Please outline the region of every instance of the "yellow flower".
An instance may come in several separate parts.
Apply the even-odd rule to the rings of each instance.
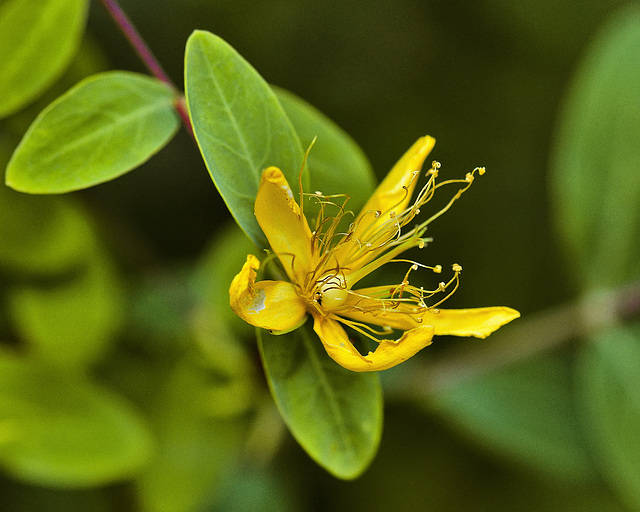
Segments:
[[[348,213],[345,208],[348,197],[340,204],[318,192],[308,195],[317,200],[320,210],[312,231],[303,212],[303,193],[298,206],[288,183],[280,170],[274,167],[267,168],[263,173],[255,203],[255,216],[289,280],[256,280],[260,262],[255,256],[249,255],[245,264],[230,286],[230,303],[234,312],[248,323],[277,333],[291,331],[304,323],[309,313],[314,318],[314,328],[329,356],[345,368],[359,372],[384,370],[403,362],[431,343],[433,335],[448,335],[486,337],[501,326],[518,317],[518,311],[505,307],[447,310],[437,307],[457,288],[461,266],[453,265],[453,277],[432,291],[409,284],[409,273],[421,267],[440,273],[441,266],[430,267],[397,257],[410,248],[422,248],[430,240],[422,236],[430,222],[446,211],[472,183],[475,172],[485,173],[482,167],[461,179],[435,184],[440,164],[435,162],[427,173],[428,181],[420,190],[414,202],[410,203],[424,161],[436,142],[432,137],[423,137],[417,141],[393,168],[345,232],[340,232],[341,221]],[[402,228],[413,221],[438,187],[457,182],[463,185],[444,208],[427,220],[403,233]],[[359,288],[355,286],[366,276],[390,262],[407,262],[411,266],[400,284]],[[375,351],[363,356],[352,344],[343,325],[363,334],[378,343]],[[405,331],[399,339],[385,339],[395,330]],[[426,302],[440,294],[445,296],[431,304]]]

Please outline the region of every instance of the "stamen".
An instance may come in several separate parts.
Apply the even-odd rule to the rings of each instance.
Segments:
[[[304,195],[302,183],[302,177],[303,171],[307,161],[309,154],[317,139],[318,136],[314,137],[306,151],[302,162],[298,176],[299,192],[300,214],[304,216],[303,207],[304,207],[303,202],[303,197]]]

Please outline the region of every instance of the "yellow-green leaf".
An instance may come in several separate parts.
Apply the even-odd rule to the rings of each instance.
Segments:
[[[7,167],[6,184],[17,190],[30,193],[61,193],[84,188],[113,179],[142,164],[163,147],[173,137],[179,126],[179,119],[174,106],[176,93],[165,84],[153,78],[129,72],[107,72],[87,78],[49,105],[32,124],[14,153]]]
[[[0,360],[0,466],[15,478],[42,486],[72,488],[103,485],[129,478],[141,469],[151,454],[153,443],[149,430],[137,411],[121,398],[77,375],[73,372],[65,372],[1,351]]]
[[[57,79],[69,63],[78,46],[85,24],[88,5],[88,0],[6,0],[0,7],[0,98],[0,119],[20,109],[34,99]]]

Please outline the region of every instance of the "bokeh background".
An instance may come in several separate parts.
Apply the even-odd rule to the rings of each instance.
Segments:
[[[225,240],[230,219],[195,146],[184,130],[160,153],[138,169],[114,181],[72,195],[95,227],[96,236],[114,262],[126,319],[89,370],[95,380],[140,410],[165,458],[148,462],[161,475],[144,476],[147,469],[98,484],[64,488],[24,477],[9,464],[0,478],[0,510],[279,510],[288,511],[629,510],[640,510],[640,490],[634,497],[633,482],[619,486],[588,441],[574,403],[573,364],[579,331],[551,349],[509,360],[503,346],[533,343],[559,329],[547,316],[578,296],[581,287],[559,230],[550,175],[560,119],[575,74],[597,33],[614,13],[629,3],[621,0],[540,0],[536,2],[415,0],[382,1],[124,0],[120,2],[175,82],[182,84],[184,44],[194,28],[216,32],[238,50],[269,82],[298,94],[338,123],[363,148],[380,178],[419,135],[430,134],[438,140],[432,156],[442,163],[442,176],[459,177],[479,165],[488,171],[430,231],[429,264],[462,264],[462,284],[447,307],[507,305],[520,310],[524,327],[508,326],[496,344],[494,365],[486,355],[477,380],[445,380],[444,388],[429,380],[427,358],[451,363],[450,371],[463,374],[469,364],[467,345],[481,342],[443,338],[421,354],[419,363],[384,377],[387,389],[384,432],[379,454],[367,472],[355,482],[338,481],[313,463],[279,423],[256,363],[256,349],[249,339],[242,343],[245,370],[222,368],[217,358],[226,358],[237,349],[208,344],[183,325],[197,307],[227,299],[207,296],[208,271],[230,280],[230,242]],[[99,2],[92,2],[83,46],[69,72],[50,93],[50,100],[84,75],[108,68],[146,72]],[[228,378],[241,372],[246,391],[229,390],[228,411],[176,426],[199,386],[218,386],[216,371]],[[38,109],[33,107],[0,122],[1,159],[9,155]],[[23,346],[23,332],[14,323],[11,293],[6,292],[0,334],[11,346]],[[0,285],[11,292],[18,279],[6,265]],[[209,320],[203,320],[210,339],[226,331]],[[179,383],[167,391],[167,381]]]

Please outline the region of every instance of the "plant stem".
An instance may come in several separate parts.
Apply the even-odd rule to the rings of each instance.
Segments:
[[[169,86],[177,92],[178,96],[175,103],[175,107],[182,120],[183,124],[192,138],[194,138],[193,130],[186,107],[183,95],[179,92],[180,90],[168,76],[160,64],[131,21],[119,5],[117,0],[101,0],[102,3],[133,48],[152,75]]]

